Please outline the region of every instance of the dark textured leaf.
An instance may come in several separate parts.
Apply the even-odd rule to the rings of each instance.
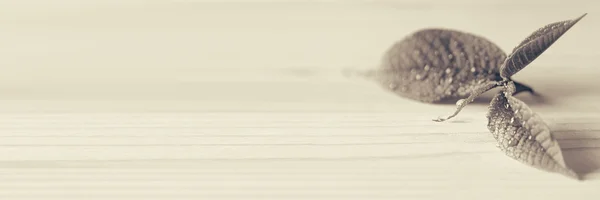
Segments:
[[[563,21],[549,24],[537,30],[519,44],[505,60],[500,69],[501,78],[508,79],[513,75],[524,68],[542,54],[546,50],[566,32],[586,15],[587,13],[575,19]]]
[[[381,84],[384,88],[393,92],[399,96],[428,103],[433,103],[467,97],[473,88],[490,81],[501,80],[499,73],[500,66],[507,56],[498,46],[483,37],[472,34],[454,30],[430,28],[416,31],[393,45],[386,51],[381,64],[372,78]]]
[[[495,96],[491,103],[487,114],[488,122],[488,128],[498,143],[498,147],[510,157],[521,162],[546,171],[559,173],[578,179],[580,177],[566,165],[559,145],[552,135],[548,127],[544,122],[539,115],[535,113],[523,102],[510,95],[514,89],[514,85],[510,82],[506,88]]]

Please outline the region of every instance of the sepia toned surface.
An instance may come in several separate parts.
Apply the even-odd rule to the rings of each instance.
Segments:
[[[0,3],[0,199],[364,199],[596,199],[600,193],[600,107],[596,102],[600,99],[597,36],[600,32],[600,2],[576,0],[567,5],[562,1],[447,1],[225,1],[220,3],[205,1],[78,1],[62,0],[51,3],[41,0],[5,1]],[[451,28],[484,36],[508,52],[533,31],[549,23],[575,18],[584,13],[589,14],[564,35],[542,55],[513,78],[535,89],[541,98],[525,93],[516,95],[544,119],[561,147],[566,164],[584,177],[581,182],[524,165],[504,155],[487,129],[486,111],[494,90],[467,107],[456,117],[444,123],[435,123],[431,119],[453,112],[454,103],[431,105],[401,98],[362,78],[343,76],[343,69],[369,69],[377,66],[384,52],[390,45],[416,30],[431,27]]]

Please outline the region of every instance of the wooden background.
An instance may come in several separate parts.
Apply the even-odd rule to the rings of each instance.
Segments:
[[[600,2],[591,0],[487,1],[464,0],[442,1],[246,1],[90,0],[85,1],[1,0],[0,6],[0,199],[376,199],[597,199],[600,194],[600,112],[599,66]],[[548,23],[575,18],[584,13],[589,14],[526,69],[514,78],[533,87],[544,97],[521,94],[516,97],[525,101],[547,121],[563,149],[567,164],[585,176],[585,181],[579,182],[557,174],[543,172],[512,160],[499,151],[486,127],[485,113],[491,93],[447,123],[433,123],[431,119],[450,113],[455,105],[431,105],[405,100],[383,90],[373,82],[341,75],[342,69],[368,69],[377,65],[382,54],[392,43],[420,28],[439,27],[458,29],[485,36],[508,52],[531,32]]]

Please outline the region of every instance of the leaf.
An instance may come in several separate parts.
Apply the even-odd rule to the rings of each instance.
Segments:
[[[385,89],[407,99],[415,100],[425,103],[438,103],[449,100],[453,100],[467,97],[471,89],[484,82],[499,80],[499,67],[506,58],[506,53],[498,46],[486,38],[470,33],[457,30],[441,28],[425,28],[416,31],[390,46],[385,52],[375,74],[372,79],[379,83]]]
[[[510,157],[526,164],[546,171],[560,173],[579,180],[579,176],[565,164],[561,149],[558,143],[553,137],[548,127],[538,114],[534,113],[525,103],[516,98],[511,95],[514,90],[514,85],[511,81],[501,92],[496,95],[490,104],[489,110],[487,114],[488,122],[488,128],[497,142],[499,148]]]
[[[500,76],[505,79],[509,79],[513,75],[524,68],[538,57],[556,41],[566,32],[580,20],[588,14],[586,13],[576,19],[557,22],[549,24],[539,29],[531,34],[516,47],[513,50],[508,56],[500,68]]]

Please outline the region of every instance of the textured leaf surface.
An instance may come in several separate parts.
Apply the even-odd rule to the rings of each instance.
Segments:
[[[501,77],[505,78],[509,78],[524,68],[538,57],[562,36],[566,32],[586,15],[585,14],[575,19],[552,23],[541,28],[531,34],[516,47],[513,50],[502,65],[500,72]]]
[[[488,128],[498,143],[498,147],[510,157],[517,160],[537,168],[552,172],[560,173],[578,179],[578,175],[565,164],[560,146],[553,137],[548,127],[538,114],[534,113],[525,103],[508,94],[508,92],[501,92],[494,97],[490,104],[490,108],[487,115],[488,121]]]
[[[431,103],[450,98],[463,98],[469,95],[474,87],[491,80],[499,80],[499,70],[500,66],[507,56],[498,46],[486,39],[475,35],[458,31],[442,29],[423,29],[412,34],[390,47],[384,56],[381,66],[377,71],[375,77],[385,88],[401,96],[419,101]]]

